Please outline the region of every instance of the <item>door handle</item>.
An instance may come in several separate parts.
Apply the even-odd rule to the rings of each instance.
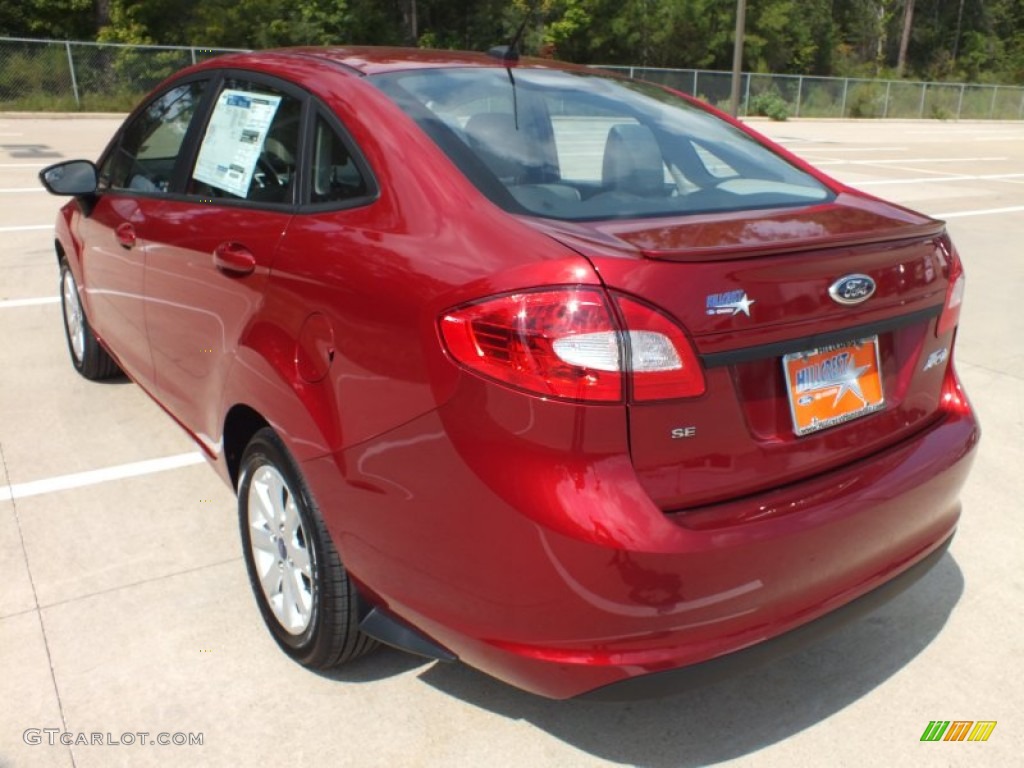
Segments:
[[[233,242],[226,242],[217,246],[213,253],[214,264],[217,269],[228,274],[237,276],[248,275],[254,271],[256,264],[256,260],[252,253],[243,245]]]
[[[137,236],[133,226],[126,222],[117,226],[115,230],[115,237],[118,243],[125,249],[130,249],[136,244]]]

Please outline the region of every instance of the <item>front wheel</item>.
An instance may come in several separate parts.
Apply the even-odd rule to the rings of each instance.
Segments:
[[[66,259],[62,259],[60,265],[60,277],[61,299],[65,334],[73,366],[80,375],[91,380],[102,380],[118,375],[120,370],[117,364],[99,343],[92,330],[82,306],[76,281]]]
[[[264,428],[253,437],[242,456],[238,487],[239,518],[243,550],[250,583],[263,619],[282,650],[304,666],[321,669],[337,666],[370,650],[377,643],[359,630],[356,593],[298,468],[284,444],[272,429]]]

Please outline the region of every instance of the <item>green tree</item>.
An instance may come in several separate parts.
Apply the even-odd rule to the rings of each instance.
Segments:
[[[776,0],[757,4],[752,9],[755,13],[748,15],[748,35],[746,45],[746,56],[749,68],[764,72],[785,72],[807,74],[826,73],[830,71],[834,42],[834,34],[830,0]]]
[[[412,44],[427,47],[485,50],[508,41],[523,19],[528,20],[520,47],[525,53],[546,55],[577,62],[664,67],[729,69],[736,0],[5,0],[0,0],[0,35],[215,47],[262,48],[292,45]],[[1024,82],[1024,2],[1020,0],[751,0],[748,9],[744,67],[764,72],[867,76],[886,75],[904,57],[907,78],[944,78],[1015,82]],[[915,5],[907,36],[902,33],[910,2]]]
[[[0,5],[0,36],[25,37],[74,40],[91,39],[95,33],[95,21],[93,0],[8,0]]]

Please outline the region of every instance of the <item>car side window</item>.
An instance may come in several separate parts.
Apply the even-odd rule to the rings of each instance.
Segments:
[[[346,143],[322,116],[317,116],[315,129],[310,180],[311,187],[310,202],[315,203],[346,201],[366,197],[369,193],[369,185],[352,156]]]
[[[230,78],[225,82],[212,107],[187,188],[189,194],[207,198],[278,204],[292,204],[294,197],[303,101],[266,84]]]
[[[99,189],[164,194],[169,193],[175,165],[189,126],[197,109],[206,85],[206,81],[195,81],[172,88],[155,99],[125,127],[117,144],[105,160],[100,172]]]

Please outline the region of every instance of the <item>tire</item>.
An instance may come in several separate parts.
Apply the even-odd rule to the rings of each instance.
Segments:
[[[272,428],[265,428],[256,433],[242,455],[238,487],[239,522],[245,562],[251,586],[264,622],[281,648],[298,663],[313,669],[329,669],[359,656],[376,646],[376,641],[359,631],[359,609],[356,591],[333,544],[318,509],[294,460]]]
[[[103,380],[119,375],[121,371],[117,364],[100,344],[93,333],[81,303],[77,283],[65,257],[60,263],[60,289],[64,331],[73,366],[78,373],[89,380]]]

